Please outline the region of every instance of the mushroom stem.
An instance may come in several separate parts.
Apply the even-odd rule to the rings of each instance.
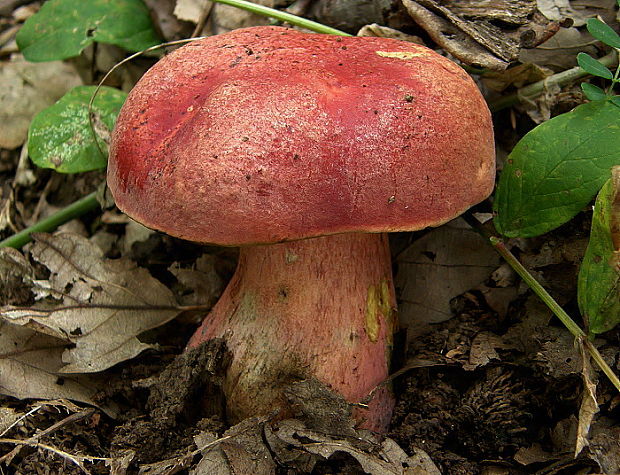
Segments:
[[[224,382],[229,414],[233,422],[254,415],[271,413],[275,408],[286,408],[283,390],[294,381],[313,377],[330,387],[351,403],[361,402],[376,385],[387,379],[395,321],[395,300],[387,235],[350,233],[276,244],[245,247],[241,248],[237,270],[221,298],[190,341],[192,347],[216,337],[224,338],[233,357]],[[394,400],[387,388],[376,392],[367,409],[355,409],[354,416],[360,426],[382,432],[387,430]]]

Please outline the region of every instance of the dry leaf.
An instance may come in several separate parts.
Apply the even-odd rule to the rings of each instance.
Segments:
[[[599,15],[607,16],[604,20],[609,20],[613,18],[612,16],[616,0],[575,0],[571,1],[567,0],[537,0],[538,9],[548,20],[561,20],[566,18],[570,18],[575,26],[581,26],[585,24],[587,19]]]
[[[524,466],[536,463],[546,462],[552,460],[559,458],[559,456],[555,456],[552,454],[544,450],[539,443],[535,443],[529,447],[522,447],[517,451],[513,457],[515,461]]]
[[[482,77],[483,83],[490,89],[497,92],[501,92],[511,86],[519,88],[527,84],[535,82],[544,79],[552,74],[552,71],[535,64],[529,63],[525,64],[520,64],[503,71],[493,71],[485,72]]]
[[[574,344],[574,337],[567,332],[562,332],[557,334],[555,338],[544,341],[542,335],[536,336],[541,342],[541,349],[536,354],[536,360],[541,366],[545,374],[549,375],[554,378],[560,379],[570,375],[579,374],[581,370],[580,358]]]
[[[73,87],[81,84],[81,80],[73,67],[60,61],[37,63],[30,63],[18,57],[10,62],[4,63],[0,69],[0,113],[0,148],[14,149],[24,143],[30,122],[36,113],[51,105]]]
[[[573,13],[569,0],[537,0],[537,5],[538,9],[547,19],[552,20],[558,21],[568,17]]]
[[[581,403],[579,411],[576,442],[574,456],[576,457],[581,453],[582,449],[588,445],[588,435],[594,416],[599,410],[596,398],[596,383],[593,378],[594,377],[589,356],[584,347],[582,342],[578,340],[582,363],[582,370],[583,390]]]
[[[307,428],[322,433],[326,433],[343,437],[355,436],[354,424],[352,417],[351,404],[346,401],[343,396],[337,393],[315,378],[308,378],[291,384],[285,389],[285,395],[295,417],[303,422]]]
[[[11,248],[0,248],[0,287],[3,291],[0,295],[0,305],[15,304],[20,304],[26,302],[30,297],[30,293],[29,289],[34,278],[34,272],[25,258],[18,250]]]
[[[7,407],[0,407],[0,436],[4,436],[8,430],[12,427],[14,423],[20,419],[24,415],[13,408]]]
[[[62,355],[68,342],[60,339],[37,332],[29,328],[10,324],[5,322],[0,322],[0,393],[20,399],[30,398],[49,399],[65,398],[96,405],[92,397],[102,388],[89,378],[82,376],[61,376],[57,374],[63,366]]]
[[[187,21],[197,24],[205,9],[210,2],[207,0],[177,0],[174,10],[174,16],[180,20]]]
[[[468,363],[462,365],[464,369],[470,371],[487,364],[492,360],[501,360],[495,348],[503,348],[505,345],[500,337],[490,332],[479,332],[472,341],[469,356]]]
[[[299,420],[284,420],[277,425],[277,430],[273,430],[269,427],[265,427],[266,439],[277,457],[280,458],[278,449],[284,445],[273,444],[274,438],[286,443],[287,450],[316,455],[324,459],[328,459],[337,452],[344,452],[356,459],[364,471],[372,475],[390,475],[421,474],[437,475],[441,473],[426,454],[420,451],[410,458],[393,440],[387,438],[381,441],[368,432],[358,431],[357,436],[345,439],[336,439],[324,434],[307,429]]]
[[[210,446],[204,451],[202,459],[191,473],[193,475],[221,475],[254,474],[268,475],[276,473],[276,466],[269,450],[263,440],[263,419],[257,418],[251,418],[245,420],[228,430],[216,445]],[[201,442],[214,442],[207,439]]]
[[[190,294],[181,296],[181,303],[184,305],[199,305],[210,306],[214,304],[224,288],[224,282],[215,269],[216,260],[215,256],[208,254],[204,254],[196,260],[194,269],[181,269],[179,263],[173,263],[168,269],[184,287],[192,291]]]
[[[138,267],[128,259],[106,259],[97,245],[78,235],[68,234],[47,235],[37,234],[30,252],[33,258],[48,268],[51,274],[48,280],[36,282],[38,295],[62,299],[60,303],[51,304],[48,299],[29,308],[6,307],[0,311],[0,317],[17,324],[32,327],[73,343],[75,347],[64,351],[62,359],[67,365],[62,368],[62,372],[71,373],[101,371],[127,359],[133,358],[142,351],[153,346],[142,342],[137,338],[141,333],[166,323],[180,312],[170,290],[154,278],[144,269]]]
[[[156,232],[135,221],[130,219],[125,227],[125,233],[121,239],[122,243],[123,255],[128,254],[131,250],[134,243],[147,241],[151,235],[152,235]]]
[[[126,475],[127,471],[135,456],[135,452],[128,450],[124,452],[123,451],[122,455],[106,460],[106,466],[110,467],[110,475]]]
[[[451,318],[450,300],[486,280],[499,264],[499,258],[492,248],[486,245],[483,238],[469,228],[462,225],[462,221],[457,220],[431,231],[415,242],[398,257],[398,272],[396,276],[396,286],[401,289],[401,304],[399,309],[400,323],[409,328],[409,337],[413,338],[429,324],[444,321]]]
[[[262,25],[266,25],[270,24],[270,19],[232,6],[221,4],[215,4],[212,9],[210,16],[210,21],[209,25],[211,34],[220,34],[234,29]],[[275,0],[254,0],[255,3],[275,9]]]
[[[599,417],[592,425],[590,432],[590,438],[589,455],[599,465],[601,473],[608,474],[616,474],[620,473],[620,428],[615,420],[603,417]]]
[[[583,29],[571,28],[562,28],[548,40],[537,47],[532,49],[521,49],[519,56],[519,62],[524,63],[532,63],[558,71],[562,71],[570,68],[576,66],[576,55],[580,52],[586,52],[595,56],[598,54],[595,46],[591,44],[592,38],[587,31]]]

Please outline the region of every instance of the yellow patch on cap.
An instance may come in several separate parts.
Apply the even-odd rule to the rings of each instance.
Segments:
[[[418,57],[425,56],[425,53],[419,52],[398,52],[380,51],[376,51],[376,54],[382,57],[402,59],[405,60],[412,59]]]

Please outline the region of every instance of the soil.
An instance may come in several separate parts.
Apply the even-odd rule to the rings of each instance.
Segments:
[[[579,371],[579,356],[565,330],[552,320],[542,305],[527,291],[513,302],[503,320],[487,304],[482,293],[471,290],[451,302],[456,314],[411,344],[393,384],[397,402],[389,435],[410,455],[421,448],[444,474],[513,473],[599,473],[603,460],[587,448],[576,460],[571,451],[578,418],[583,383]],[[226,364],[226,348],[219,340],[183,353],[183,343],[196,325],[194,315],[171,322],[146,336],[160,343],[160,351],[151,350],[107,372],[108,386],[100,401],[113,401],[120,409],[115,420],[96,409],[74,422],[62,424],[72,412],[65,407],[3,398],[3,406],[23,413],[40,404],[41,408],[18,425],[17,432],[25,437],[59,423],[60,427],[41,440],[68,454],[86,454],[118,461],[127,456],[127,473],[137,473],[137,467],[150,468],[145,473],[184,473],[202,458],[196,448],[196,438],[205,433],[221,438],[230,428],[224,412],[225,402],[219,387]],[[343,412],[336,400],[319,410],[320,392],[302,392],[297,401],[309,401],[296,416],[311,430],[318,430],[348,438],[355,433],[346,418],[336,424],[332,414]],[[21,447],[8,464],[9,473],[84,473],[82,469],[55,454],[39,448]],[[345,450],[326,458],[318,457],[309,473],[350,474],[366,473],[357,459]],[[618,417],[617,396],[605,378],[599,378],[598,393],[601,402],[599,419],[613,426]],[[161,258],[173,239],[156,235],[148,246],[153,274],[166,267]],[[564,274],[564,282],[555,289],[557,298],[574,293],[575,279],[566,273],[566,263],[559,269],[555,266],[542,270],[546,281],[552,282],[557,271]],[[615,362],[618,357],[618,333],[613,331],[601,345],[602,352]],[[540,244],[565,242],[575,230],[575,225],[542,238]],[[304,473],[300,461],[279,462],[275,473]],[[106,463],[88,463],[90,473],[111,473]],[[471,357],[490,345],[495,350],[490,360]],[[277,427],[279,422],[266,419],[254,421],[252,427]],[[183,251],[189,260],[194,259],[197,249],[191,245]],[[229,274],[230,255],[221,267]],[[137,245],[136,258],[146,257]],[[12,444],[4,444],[5,452],[15,449]],[[528,254],[532,259],[538,251],[530,248]]]

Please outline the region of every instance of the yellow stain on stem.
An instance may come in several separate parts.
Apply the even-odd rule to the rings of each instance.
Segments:
[[[364,329],[370,341],[374,343],[378,340],[379,334],[381,328],[380,321],[382,315],[387,325],[391,319],[392,310],[390,290],[387,282],[384,278],[378,285],[370,285],[368,289],[367,296]]]

